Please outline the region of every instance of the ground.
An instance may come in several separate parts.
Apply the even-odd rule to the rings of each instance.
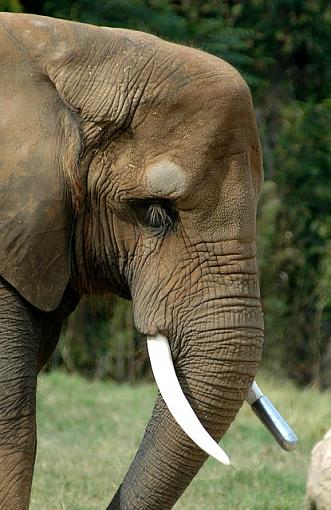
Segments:
[[[150,384],[133,386],[99,382],[89,382],[79,377],[56,372],[42,375],[39,380],[38,415],[38,451],[31,506],[31,510],[99,510],[106,507],[119,484],[137,448],[156,396],[155,386]],[[305,490],[305,482],[311,448],[331,425],[331,392],[322,394],[313,389],[299,390],[287,381],[277,381],[262,374],[257,379],[259,384],[285,415],[300,437],[300,444],[295,452],[287,453],[281,450],[245,403],[237,419],[221,443],[232,460],[232,467],[223,466],[210,458],[176,506],[176,510],[217,510],[221,508],[235,508],[239,510],[302,510]]]

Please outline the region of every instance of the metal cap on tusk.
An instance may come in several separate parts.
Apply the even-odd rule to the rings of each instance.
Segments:
[[[226,465],[230,465],[230,459],[218,444],[203,427],[185,396],[180,386],[174,367],[168,340],[165,336],[159,334],[154,337],[148,337],[147,340],[148,351],[153,372],[158,388],[169,410],[178,424],[191,439],[196,444],[209,455],[213,457],[220,462]]]
[[[263,393],[255,381],[254,381],[251,388],[248,393],[246,400],[251,406],[255,414],[271,433],[282,448],[287,451],[291,451],[295,449],[298,443],[298,439],[295,433],[272,403]]]

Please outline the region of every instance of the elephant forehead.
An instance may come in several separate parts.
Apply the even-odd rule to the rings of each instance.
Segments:
[[[145,179],[145,184],[148,191],[154,195],[165,196],[175,198],[182,196],[187,188],[187,183],[188,179],[181,166],[168,160],[163,160],[149,166],[146,170]]]

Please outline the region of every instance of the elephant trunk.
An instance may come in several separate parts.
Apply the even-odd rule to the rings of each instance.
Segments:
[[[182,342],[183,346],[175,360],[175,368],[181,388],[202,424],[212,437],[218,441],[227,430],[241,406],[254,379],[261,353],[263,338],[263,327],[260,306],[255,298],[248,311],[235,305],[232,317],[222,329],[207,328],[208,320],[204,332],[191,332]],[[172,417],[162,397],[158,395],[151,419],[146,429],[143,440],[126,476],[107,510],[168,510],[172,507],[198,471],[207,457],[206,453],[193,443]],[[246,325],[241,324],[243,315],[246,315]]]
[[[168,339],[160,334],[155,337],[147,338],[148,348],[152,368],[158,388],[169,410],[176,421],[195,444],[207,453],[223,464],[229,465],[230,461],[227,455],[212,437],[207,432],[194,412],[189,402],[185,396],[178,380],[173,364]]]

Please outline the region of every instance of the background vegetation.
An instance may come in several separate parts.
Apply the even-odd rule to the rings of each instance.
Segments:
[[[266,336],[264,363],[278,373],[288,375],[301,384],[313,383],[322,388],[331,387],[331,107],[331,3],[327,0],[253,0],[249,2],[236,2],[232,0],[87,0],[0,0],[0,10],[24,11],[104,25],[127,27],[153,32],[171,40],[200,47],[221,57],[238,67],[251,86],[263,145],[266,181],[261,201],[258,220],[258,241],[261,283],[265,314]],[[142,343],[134,331],[129,304],[114,298],[108,305],[84,302],[71,318],[52,365],[64,364],[71,371],[77,370],[94,377],[135,380],[145,375],[148,366],[143,352],[139,355]]]

